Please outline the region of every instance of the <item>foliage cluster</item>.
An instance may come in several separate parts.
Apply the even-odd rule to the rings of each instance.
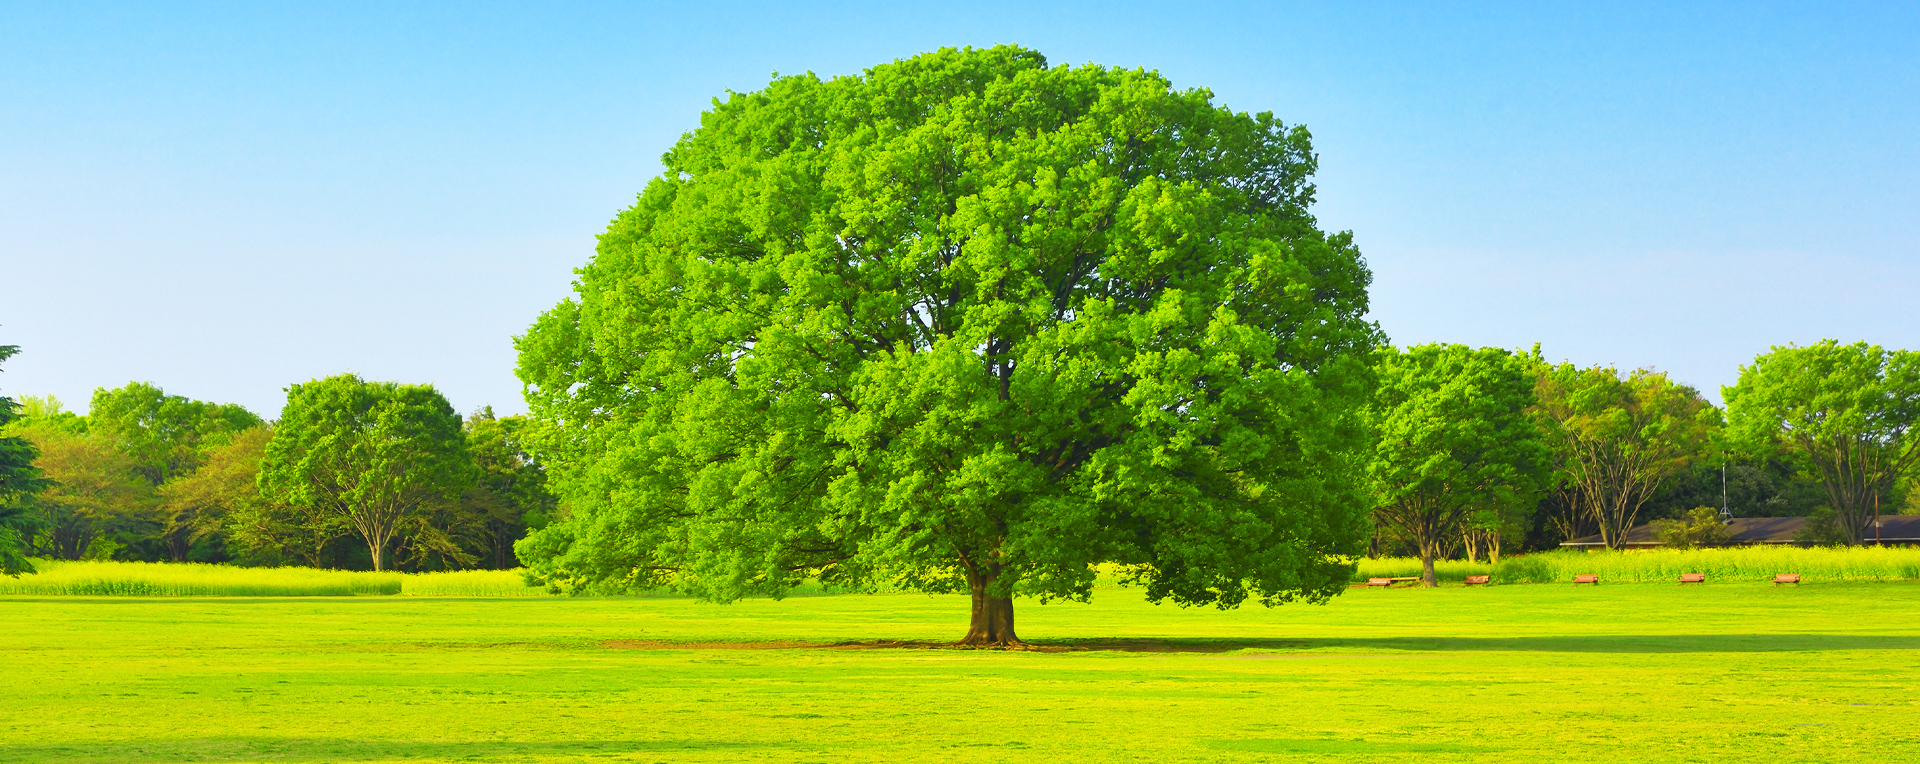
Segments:
[[[23,565],[26,555],[63,560],[157,560],[347,568],[394,567],[405,570],[518,567],[511,547],[528,528],[546,524],[555,509],[542,470],[528,452],[522,417],[497,418],[486,408],[461,421],[430,388],[405,388],[417,400],[436,400],[434,430],[417,421],[383,422],[360,433],[350,426],[327,431],[314,420],[352,424],[349,408],[328,408],[351,398],[305,405],[301,390],[403,390],[344,376],[293,386],[294,404],[271,426],[238,406],[190,400],[138,381],[116,390],[97,390],[88,416],[66,413],[53,398],[29,399],[28,416],[17,416],[9,400],[0,429],[0,452],[30,455],[32,468],[12,480],[33,490],[9,488],[0,501],[0,552]],[[312,444],[295,442],[307,434],[334,447],[335,462],[306,458],[304,466],[335,477],[357,462],[363,495],[383,486],[415,486],[421,476],[433,477],[432,490],[412,494],[380,538],[390,559],[379,559],[350,517],[312,501],[311,491],[293,478]],[[261,478],[277,452],[284,468],[280,480]],[[376,470],[391,469],[387,484],[378,483]],[[437,462],[422,445],[441,445]]]

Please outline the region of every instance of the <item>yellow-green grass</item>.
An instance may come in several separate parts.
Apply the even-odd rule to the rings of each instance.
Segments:
[[[417,574],[312,569],[300,567],[252,568],[212,564],[34,560],[37,573],[13,577],[0,576],[0,595],[163,596],[340,596],[395,595],[490,597],[546,595],[544,590],[527,586],[518,571],[465,571]]]
[[[1048,646],[1087,648],[1038,653],[797,647],[868,640],[952,640],[964,629],[965,598],[906,594],[817,596],[711,605],[682,599],[0,597],[0,761],[821,762],[1558,762],[1879,762],[1920,760],[1920,583],[1812,583],[1797,588],[1742,582],[1705,587],[1551,585],[1349,591],[1329,605],[1223,611],[1148,605],[1134,590],[1100,591],[1093,603],[1017,604],[1021,635]]]
[[[1504,558],[1500,566],[1456,560],[1436,560],[1436,575],[1441,583],[1462,583],[1467,575],[1490,574],[1495,584],[1536,583],[1567,583],[1580,574],[1598,574],[1603,583],[1675,583],[1682,573],[1705,573],[1709,583],[1736,581],[1767,582],[1782,573],[1800,573],[1806,581],[1920,581],[1920,547],[1895,547],[1817,548],[1748,546],[1689,550],[1666,549],[1586,552],[1567,550]],[[1357,584],[1371,577],[1402,577],[1422,575],[1418,558],[1361,559],[1353,578]]]

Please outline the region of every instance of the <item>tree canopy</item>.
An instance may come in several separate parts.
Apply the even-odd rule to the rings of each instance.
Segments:
[[[262,460],[259,480],[268,500],[314,509],[339,518],[367,544],[375,570],[385,570],[395,541],[420,515],[440,503],[454,502],[472,481],[473,466],[466,449],[459,416],[432,386],[365,381],[354,375],[341,375],[289,386],[287,401]]]
[[[1551,458],[1530,415],[1536,399],[1530,359],[1496,348],[1473,349],[1463,345],[1429,344],[1403,350],[1386,346],[1377,353],[1378,386],[1367,419],[1376,439],[1366,467],[1378,518],[1416,547],[1421,558],[1425,586],[1438,586],[1433,561],[1460,540],[1478,512],[1531,503],[1542,486]]]
[[[135,463],[137,471],[156,487],[173,477],[196,468],[204,458],[203,448],[238,432],[264,424],[259,417],[237,404],[219,404],[173,395],[148,382],[134,382],[115,390],[95,389],[87,417],[91,431],[112,439]]]
[[[1612,367],[1579,368],[1571,364],[1550,365],[1539,363],[1537,387],[1539,417],[1556,456],[1555,473],[1568,487],[1576,509],[1595,522],[1608,548],[1618,548],[1646,503],[1671,478],[1704,455],[1721,425],[1721,414],[1693,388],[1673,382],[1664,373],[1642,369],[1623,375]]]
[[[1776,346],[1741,369],[1736,385],[1722,389],[1731,428],[1742,443],[1764,450],[1782,445],[1802,459],[1819,478],[1843,539],[1852,544],[1864,538],[1878,497],[1891,492],[1902,475],[1920,458],[1920,438],[1914,431],[1920,423],[1920,353],[1887,349],[1861,342],[1843,346],[1831,339],[1806,347]]]
[[[1099,562],[1114,564],[1153,599],[1228,607],[1247,601],[1323,600],[1342,590],[1365,532],[1359,412],[1371,387],[1366,355],[1380,338],[1364,317],[1369,273],[1348,234],[1323,234],[1309,212],[1315,159],[1306,129],[1220,107],[1206,90],[1176,90],[1156,72],[1049,65],[1036,51],[999,47],[936,52],[830,80],[794,75],[720,101],[662,158],[666,168],[608,228],[570,298],[546,313],[517,342],[528,404],[544,428],[542,451],[569,516],[520,542],[520,558],[559,587],[670,586],[712,599],[781,594],[807,576],[850,589],[883,585],[973,595],[968,644],[1015,644],[1011,595],[1088,598]]]

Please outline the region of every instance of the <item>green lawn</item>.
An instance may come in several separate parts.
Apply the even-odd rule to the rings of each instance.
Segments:
[[[964,600],[916,595],[818,596],[717,606],[677,599],[191,598],[0,597],[0,676],[7,702],[0,720],[0,761],[939,761],[1283,761],[1326,762],[1895,761],[1920,759],[1920,583],[1814,583],[1795,588],[1739,583],[1699,587],[1538,585],[1436,590],[1352,590],[1330,605],[1225,612],[1147,605],[1132,590],[1101,591],[1093,605],[1020,603],[1020,633],[1030,641],[1092,649],[1042,653],[772,646],[766,643],[955,639],[964,629]]]

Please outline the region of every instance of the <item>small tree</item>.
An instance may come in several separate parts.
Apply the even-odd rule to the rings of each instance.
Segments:
[[[1684,518],[1677,520],[1661,520],[1653,522],[1653,530],[1664,545],[1671,548],[1684,549],[1725,544],[1730,538],[1730,531],[1727,525],[1720,517],[1718,511],[1710,507],[1698,507],[1689,511]]]
[[[1742,368],[1736,385],[1722,389],[1732,428],[1741,441],[1761,451],[1779,447],[1795,451],[1819,478],[1838,527],[1838,538],[1855,545],[1863,539],[1879,495],[1889,493],[1901,475],[1920,459],[1920,438],[1914,431],[1920,420],[1920,353],[1901,350],[1890,351],[1861,342],[1843,346],[1831,339],[1807,347],[1777,346]]]
[[[1624,377],[1611,367],[1578,368],[1568,363],[1555,366],[1537,365],[1538,415],[1558,458],[1556,473],[1571,488],[1577,508],[1596,523],[1608,548],[1618,548],[1634,524],[1642,506],[1672,477],[1706,452],[1720,424],[1720,413],[1692,388],[1674,383],[1663,373],[1640,369]]]
[[[314,509],[340,518],[367,544],[375,570],[384,570],[397,535],[417,514],[435,504],[455,500],[472,480],[472,466],[460,428],[460,417],[432,386],[367,382],[354,375],[342,375],[288,387],[288,399],[263,458],[260,481],[267,498]]]
[[[1376,439],[1367,470],[1374,497],[1375,516],[1419,550],[1425,586],[1437,586],[1434,560],[1471,530],[1504,526],[1505,513],[1498,508],[1523,504],[1538,493],[1550,459],[1529,412],[1534,403],[1533,379],[1526,359],[1500,349],[1435,344],[1400,350],[1390,347],[1377,351],[1375,369],[1380,382],[1367,416]]]

